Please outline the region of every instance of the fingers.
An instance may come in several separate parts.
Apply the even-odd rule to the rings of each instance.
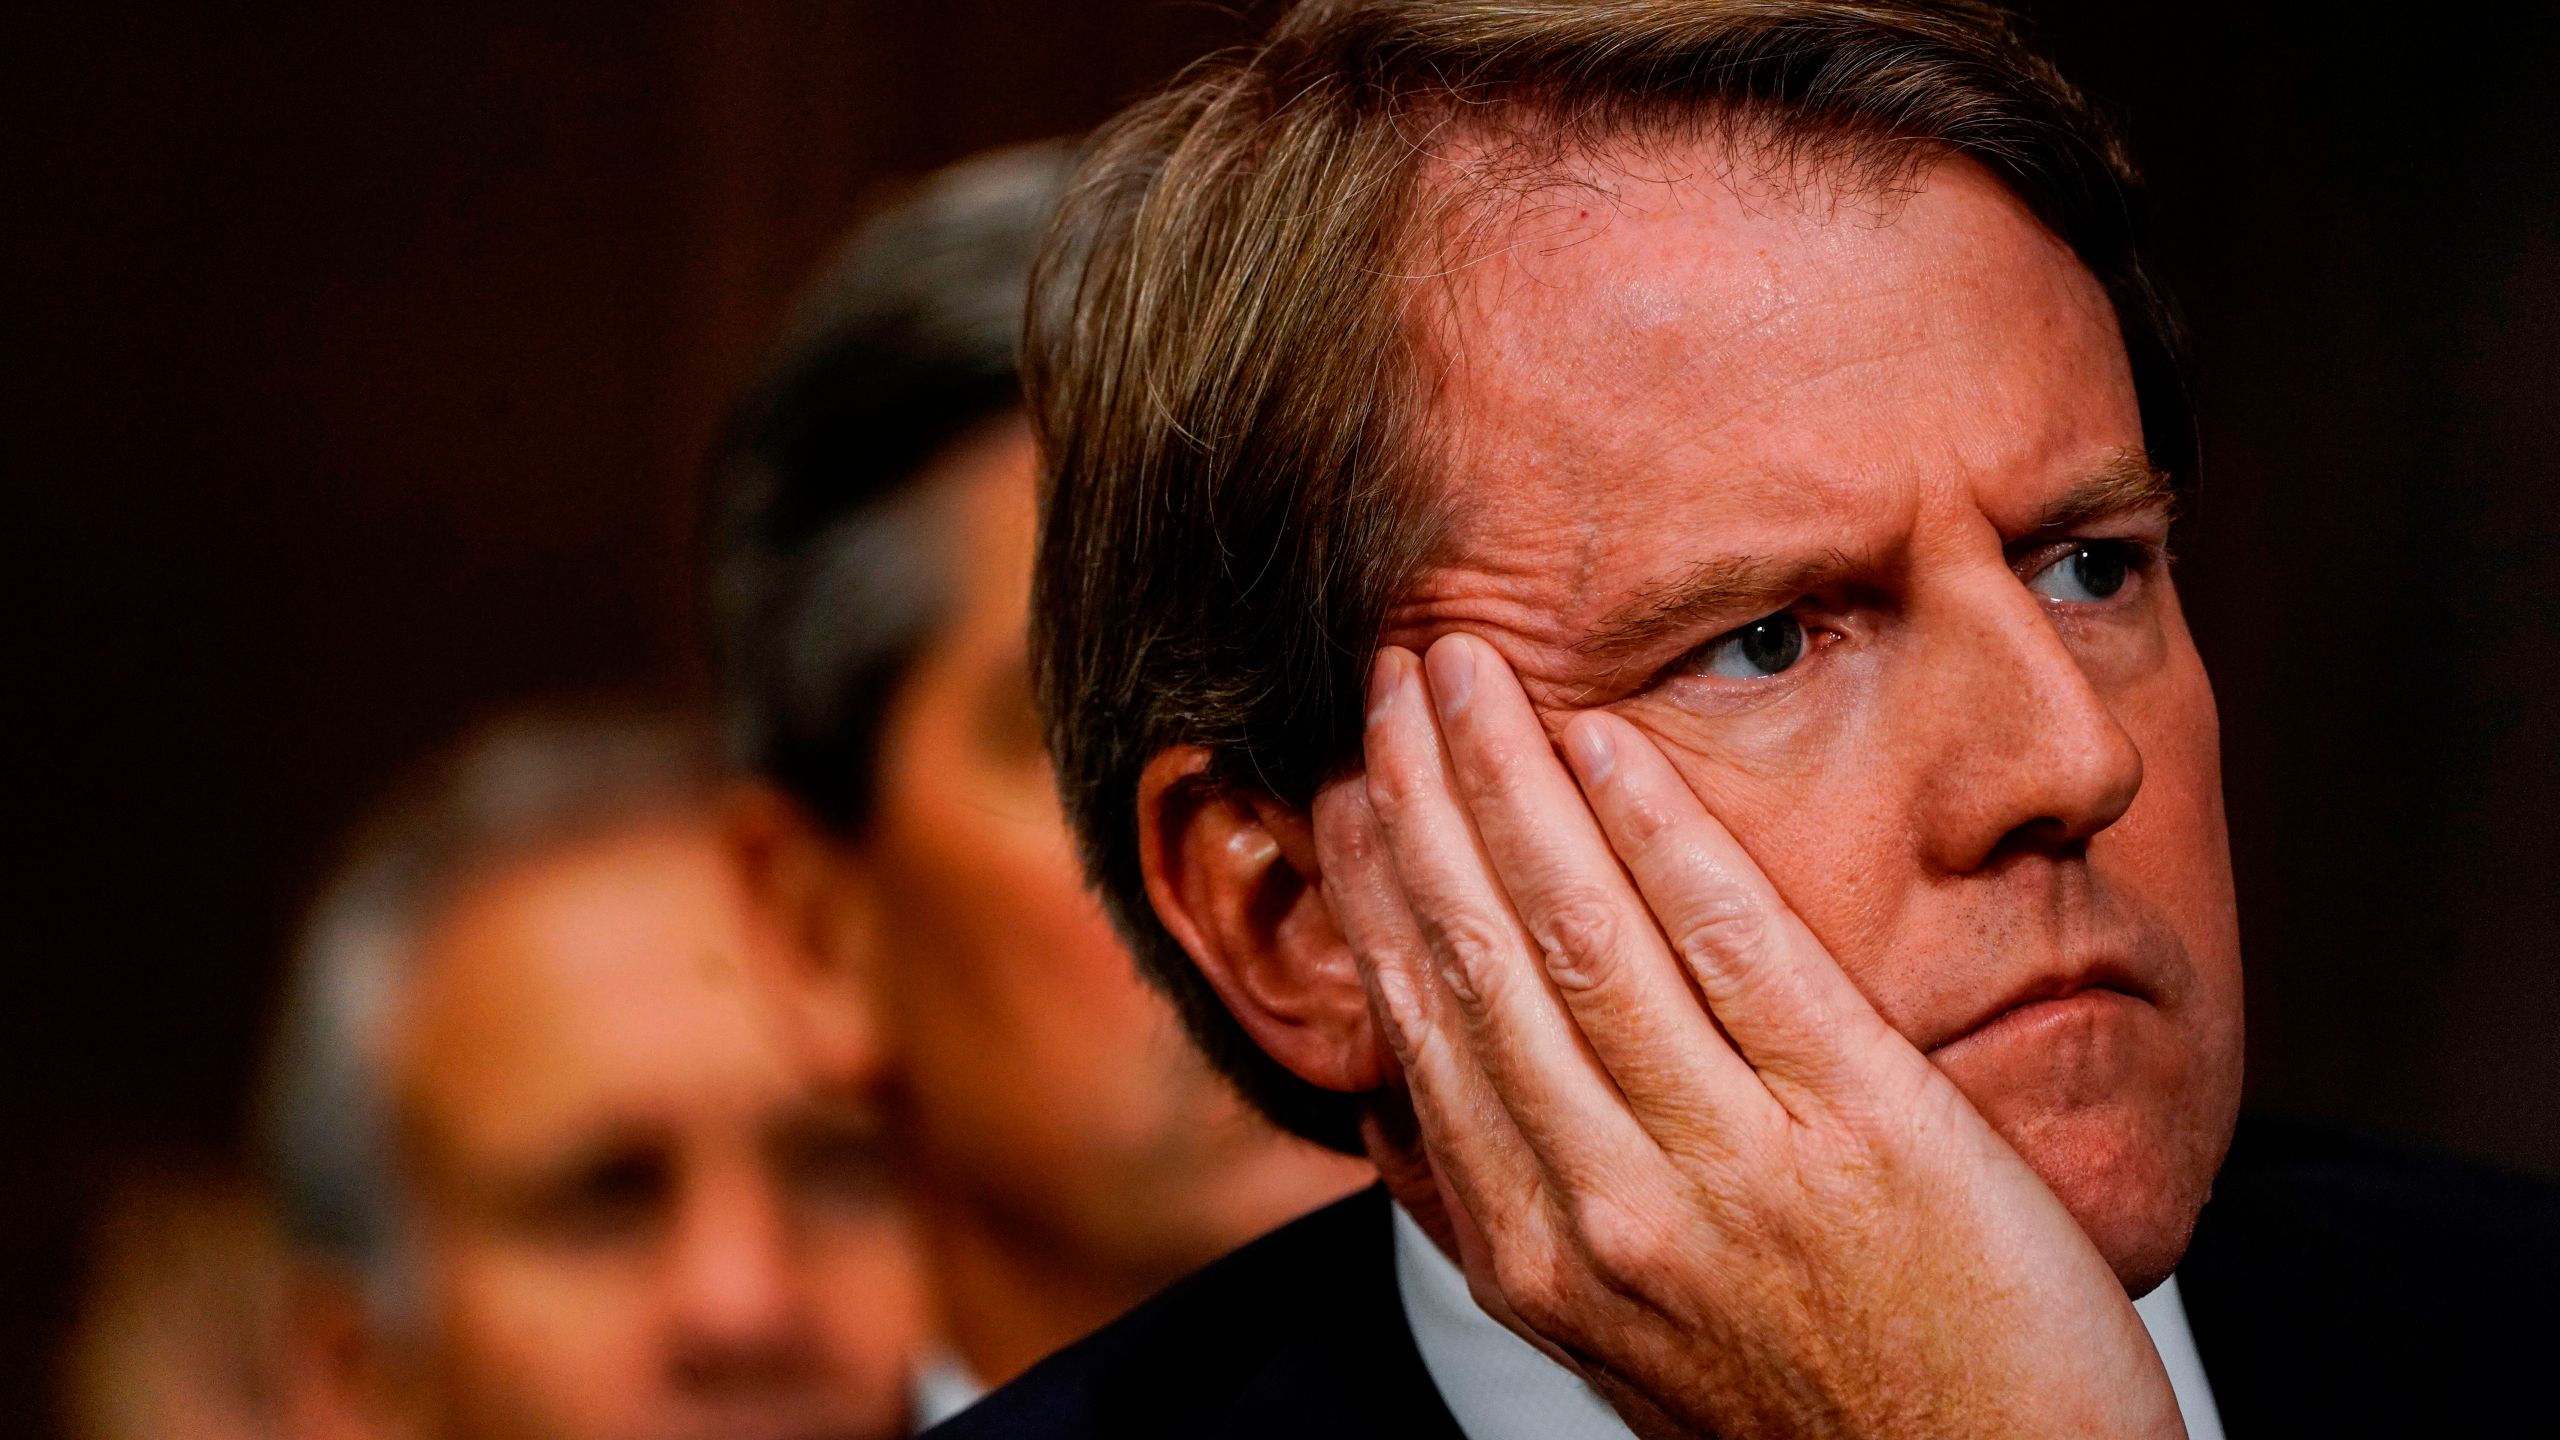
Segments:
[[[1566,724],[1563,749],[1589,806],[1717,1020],[1778,1101],[1801,1119],[1828,1097],[1864,1092],[1875,1065],[1919,1057],[1882,1019],[1724,827],[1710,814],[1661,751],[1625,720],[1602,711],[1587,711]]]
[[[1491,648],[1473,637],[1452,634],[1432,646],[1425,663],[1456,789],[1547,979],[1640,1123],[1665,1144],[1711,1135],[1769,1102],[1747,1066],[1718,1033],[1570,775],[1558,760],[1515,676]]]
[[[1544,1233],[1549,1218],[1542,1198],[1547,1177],[1442,1003],[1431,957],[1401,889],[1363,782],[1356,780],[1320,792],[1313,812],[1325,897],[1357,963],[1372,1007],[1401,1066],[1427,1151],[1435,1160],[1437,1173],[1467,1211],[1510,1232]]]
[[[1367,737],[1366,792],[1387,857],[1438,984],[1430,989],[1446,1022],[1416,1039],[1418,1050],[1433,1042],[1448,1046],[1479,1071],[1523,1142],[1542,1164],[1569,1185],[1586,1182],[1654,1148],[1542,976],[1537,948],[1512,908],[1457,795],[1418,664],[1410,652],[1390,647],[1379,656]]]

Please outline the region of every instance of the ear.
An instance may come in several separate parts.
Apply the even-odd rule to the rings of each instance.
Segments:
[[[393,1353],[388,1337],[369,1312],[358,1277],[335,1264],[297,1259],[290,1263],[283,1278],[278,1314],[277,1397],[287,1433],[310,1440],[375,1440],[407,1433],[415,1408],[404,1358]]]
[[[720,807],[721,835],[750,901],[756,962],[782,1002],[787,1024],[821,1074],[849,1082],[870,1080],[887,1062],[888,1027],[882,1024],[880,884],[871,856],[831,832],[795,800],[767,783],[751,782],[737,786]]]
[[[1207,751],[1189,746],[1165,749],[1150,761],[1139,780],[1139,852],[1149,897],[1161,919],[1257,1046],[1295,1075],[1327,1090],[1361,1094],[1385,1084],[1392,1063],[1371,1015],[1360,976],[1322,892],[1312,829],[1308,816],[1267,796],[1231,791],[1211,782]]]

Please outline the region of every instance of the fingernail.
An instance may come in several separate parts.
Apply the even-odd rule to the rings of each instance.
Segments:
[[[1614,771],[1617,758],[1614,741],[1607,723],[1584,717],[1567,726],[1564,736],[1567,758],[1586,786],[1604,783]]]
[[[1367,708],[1365,714],[1366,722],[1373,725],[1378,722],[1392,694],[1396,680],[1395,647],[1381,647],[1373,658]]]
[[[1436,705],[1443,716],[1452,717],[1462,713],[1471,695],[1475,675],[1471,644],[1450,636],[1435,644],[1428,653],[1425,660]]]

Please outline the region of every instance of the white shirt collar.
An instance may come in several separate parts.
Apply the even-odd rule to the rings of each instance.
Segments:
[[[912,1363],[909,1386],[911,1423],[915,1432],[927,1430],[971,1407],[989,1391],[957,1354],[938,1345],[928,1349]]]
[[[1405,1317],[1430,1377],[1467,1440],[1634,1440],[1632,1430],[1578,1376],[1495,1321],[1476,1304],[1460,1269],[1432,1242],[1400,1204],[1393,1208],[1395,1272]],[[2135,1305],[2170,1376],[2190,1440],[2224,1440],[2218,1414],[2172,1277]]]
[[[2173,1273],[2161,1285],[2134,1303],[2168,1374],[2190,1440],[2224,1440],[2224,1433],[2200,1355],[2191,1332]]]

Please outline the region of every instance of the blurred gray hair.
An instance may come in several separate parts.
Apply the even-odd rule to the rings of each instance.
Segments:
[[[621,707],[552,707],[514,712],[477,727],[400,784],[358,825],[303,919],[257,1118],[265,1159],[286,1237],[301,1252],[348,1266],[361,1276],[377,1311],[399,1312],[408,1296],[403,1189],[384,1048],[418,945],[467,887],[517,863],[656,818],[701,813],[714,803],[723,777],[703,728],[675,715]]]

